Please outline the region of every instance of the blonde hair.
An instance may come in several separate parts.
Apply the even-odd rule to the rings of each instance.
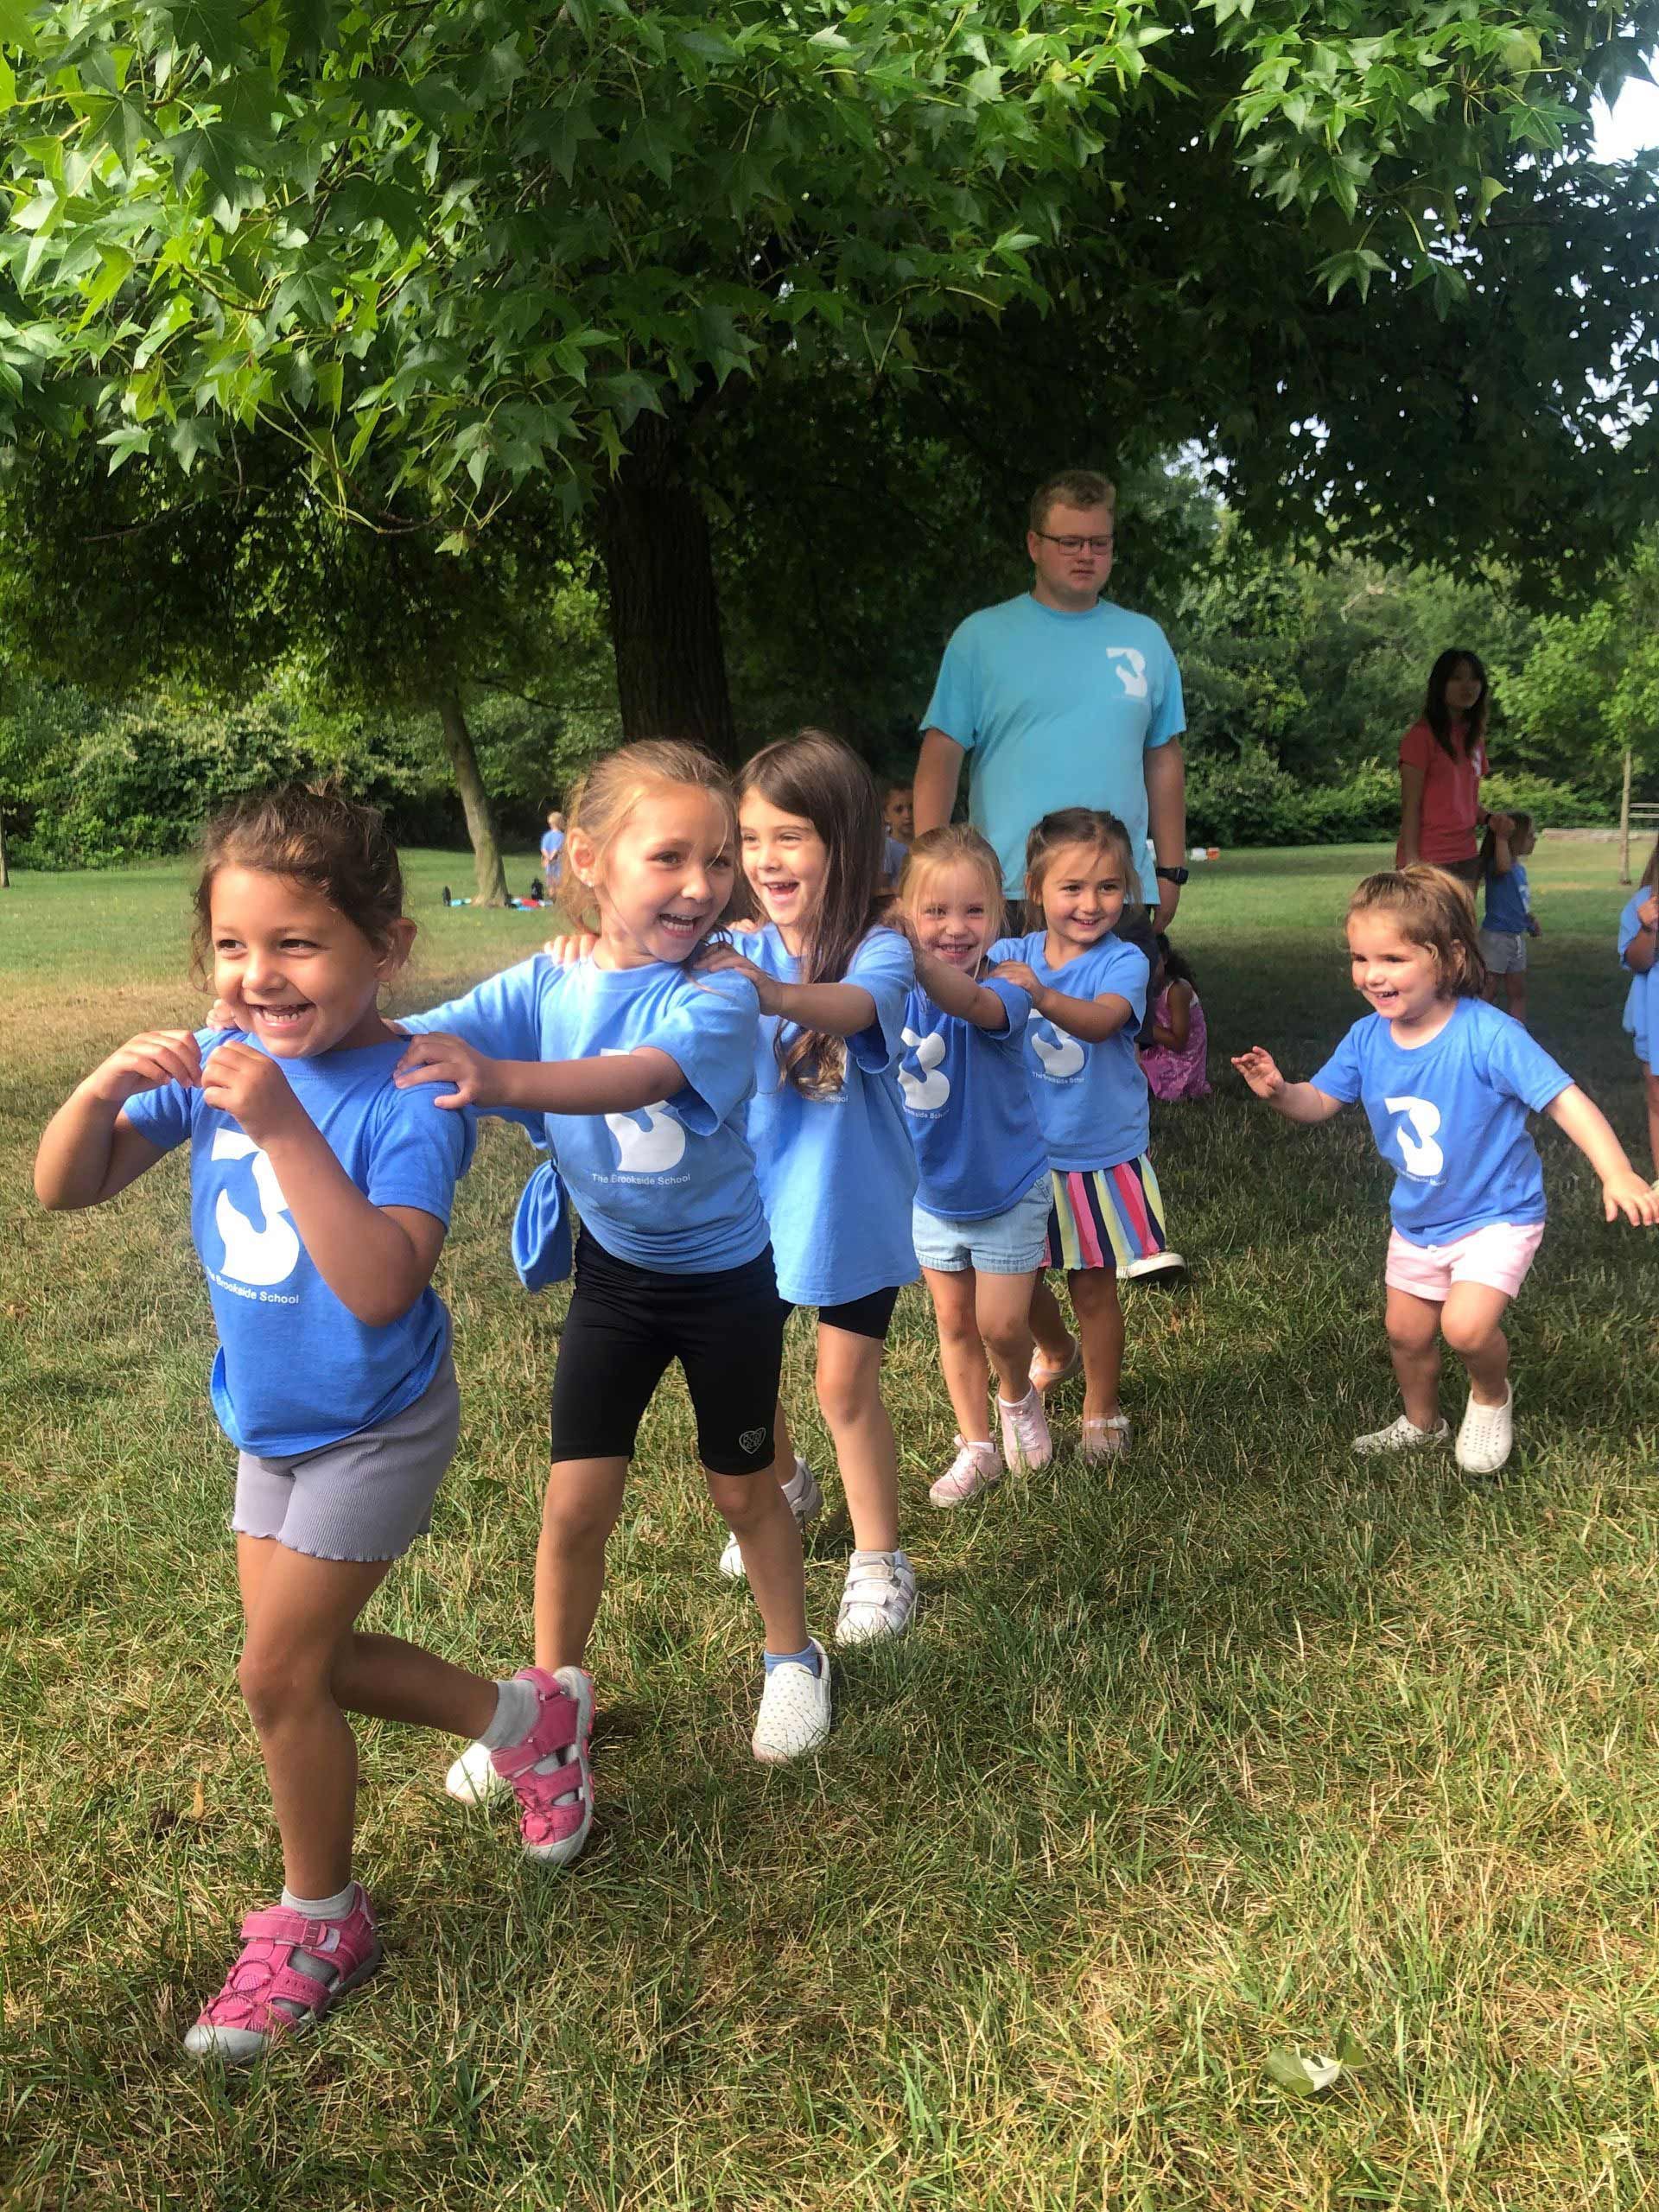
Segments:
[[[684,741],[648,740],[626,745],[594,764],[570,797],[568,807],[569,836],[582,836],[593,849],[594,872],[601,876],[609,849],[640,802],[652,792],[678,786],[704,791],[717,799],[726,820],[735,884],[738,838],[735,801],[728,779],[718,762],[700,747]],[[559,887],[558,902],[577,927],[591,927],[594,912],[594,889],[567,865]],[[709,924],[711,929],[725,918],[731,906],[731,899]]]
[[[1040,908],[1042,884],[1055,852],[1076,843],[1109,851],[1119,865],[1125,880],[1127,904],[1142,904],[1142,893],[1126,825],[1116,816],[1103,810],[1074,807],[1054,810],[1042,817],[1028,833],[1026,858],[1026,896]]]
[[[901,904],[912,917],[925,893],[925,882],[949,867],[965,866],[977,872],[984,886],[990,941],[1004,934],[1006,915],[1001,862],[993,846],[976,830],[964,823],[937,828],[917,837],[909,848],[899,877],[898,893]]]
[[[1444,870],[1419,861],[1400,869],[1376,873],[1362,880],[1351,898],[1346,918],[1369,913],[1388,915],[1408,941],[1432,953],[1445,996],[1477,998],[1483,994],[1488,976],[1480,949],[1474,900],[1471,887]]]

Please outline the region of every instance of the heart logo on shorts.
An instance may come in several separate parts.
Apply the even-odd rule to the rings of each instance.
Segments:
[[[739,1440],[740,1448],[747,1453],[755,1451],[764,1440],[766,1432],[763,1428],[757,1427],[741,1433]]]

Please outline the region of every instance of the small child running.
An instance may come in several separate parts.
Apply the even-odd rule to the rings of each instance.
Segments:
[[[1360,1453],[1394,1452],[1437,1442],[1449,1433],[1439,1409],[1441,1337],[1470,1376],[1470,1395],[1455,1444],[1456,1462],[1468,1476],[1496,1475],[1513,1449],[1513,1398],[1503,1317],[1529,1269],[1543,1234],[1546,1206],[1541,1160],[1527,1127],[1528,1110],[1546,1114],[1585,1154],[1602,1182],[1605,1217],[1649,1226],[1659,1220],[1659,1198],[1636,1173],[1602,1113],[1520,1025],[1482,1001],[1483,973],[1471,893],[1445,871],[1417,863],[1364,879],[1351,899],[1346,926],[1353,982],[1370,1007],[1312,1080],[1289,1084],[1265,1049],[1255,1046],[1231,1063],[1253,1091],[1293,1122],[1320,1123],[1355,1100],[1363,1104],[1379,1149],[1395,1173],[1386,1274],[1388,1337],[1405,1410],[1390,1426],[1354,1440]]]

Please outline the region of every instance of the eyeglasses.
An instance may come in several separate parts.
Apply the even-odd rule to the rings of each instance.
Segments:
[[[1087,537],[1069,535],[1058,536],[1039,530],[1033,534],[1056,545],[1067,554],[1075,554],[1085,549],[1097,557],[1108,555],[1113,550],[1114,538],[1112,535]]]

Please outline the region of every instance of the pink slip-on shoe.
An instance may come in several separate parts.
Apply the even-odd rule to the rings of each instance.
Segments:
[[[365,1980],[380,1963],[381,1951],[368,1898],[359,1885],[353,1910],[340,1920],[315,1920],[281,1905],[251,1913],[242,1922],[243,1948],[223,1986],[184,2037],[184,2048],[190,2056],[242,2065],[263,2056],[278,2040],[311,2028],[334,2000]],[[293,1963],[297,1955],[311,1962],[310,1973]]]
[[[572,1862],[584,1847],[592,1822],[594,1807],[590,1757],[594,1706],[593,1678],[578,1667],[565,1667],[554,1671],[533,1667],[520,1669],[516,1678],[533,1684],[539,1701],[537,1719],[528,1735],[515,1745],[489,1754],[493,1770],[511,1784],[519,1807],[521,1838],[525,1853],[547,1865],[563,1866]]]

